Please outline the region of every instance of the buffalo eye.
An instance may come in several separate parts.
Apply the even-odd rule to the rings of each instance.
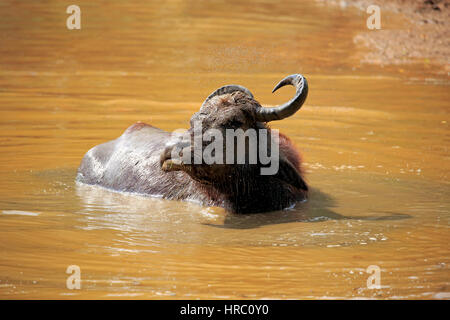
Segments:
[[[242,121],[235,119],[228,121],[226,124],[227,127],[232,127],[234,128],[241,127],[243,123],[242,122]]]

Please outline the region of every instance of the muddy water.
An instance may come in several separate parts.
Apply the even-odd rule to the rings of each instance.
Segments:
[[[77,2],[82,11],[82,30],[67,31],[65,5],[59,1],[21,2],[1,1],[0,42],[0,298],[254,298],[450,298],[449,245],[450,194],[449,175],[449,78],[435,78],[429,65],[382,68],[360,65],[352,36],[365,28],[365,14],[354,10],[329,7],[310,1],[284,1],[279,5],[267,0],[244,5],[239,1],[202,2],[190,1],[146,2],[140,1]],[[220,209],[117,193],[74,183],[75,171],[83,155],[90,147],[118,136],[138,119],[170,131],[188,126],[187,120],[210,92],[227,82],[247,85],[262,104],[273,105],[289,99],[292,89],[270,94],[273,85],[285,75],[297,72],[305,73],[311,85],[307,103],[297,115],[272,125],[291,137],[303,152],[308,181],[312,189],[309,201],[287,211],[246,216],[230,215]],[[66,289],[67,266],[76,264],[81,270],[81,290]],[[366,268],[374,264],[381,269],[381,289],[368,289]],[[403,21],[386,13],[383,17],[386,29],[404,28]]]

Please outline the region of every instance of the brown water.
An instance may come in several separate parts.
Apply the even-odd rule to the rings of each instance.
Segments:
[[[428,65],[383,68],[360,65],[352,36],[365,29],[365,13],[308,1],[258,1],[248,5],[238,1],[154,1],[78,1],[82,14],[82,30],[66,30],[66,3],[59,1],[23,2],[5,0],[0,3],[0,190],[0,298],[238,298],[410,298],[450,298],[449,246],[450,194],[449,78],[436,78]],[[303,152],[311,192],[310,201],[288,211],[244,216],[226,214],[222,209],[116,193],[74,183],[76,169],[84,153],[94,145],[118,137],[131,123],[141,120],[167,130],[187,127],[191,115],[211,91],[229,82],[247,86],[261,103],[269,106],[289,99],[293,89],[284,89],[272,96],[271,89],[284,75],[302,72],[310,82],[310,93],[306,105],[294,117],[272,124],[291,137]],[[70,290],[66,286],[66,267],[77,264],[81,270],[81,290]],[[372,264],[381,267],[381,289],[368,289],[366,268]],[[385,13],[384,26],[392,29],[405,27],[400,19]]]

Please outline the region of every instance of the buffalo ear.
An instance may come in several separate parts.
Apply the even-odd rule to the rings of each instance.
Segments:
[[[299,189],[306,191],[309,190],[301,175],[298,169],[296,169],[292,163],[288,160],[282,157],[280,160],[278,172],[275,174],[275,178],[283,181]]]

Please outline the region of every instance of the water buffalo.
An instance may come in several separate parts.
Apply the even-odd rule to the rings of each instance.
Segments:
[[[299,153],[288,138],[267,126],[267,122],[286,118],[298,111],[307,97],[308,87],[306,79],[298,73],[287,77],[278,83],[273,92],[286,85],[293,85],[296,89],[295,95],[288,103],[275,107],[262,107],[254,98],[250,90],[238,85],[229,85],[219,88],[207,97],[199,111],[190,118],[191,127],[183,134],[175,137],[170,133],[144,123],[139,122],[131,126],[117,139],[95,146],[86,153],[77,172],[77,182],[102,186],[113,190],[161,197],[167,199],[194,201],[207,206],[219,206],[235,213],[253,213],[279,210],[292,207],[296,202],[306,200],[308,188],[302,176],[301,161]],[[212,129],[227,138],[215,141],[215,148],[211,155],[225,158],[231,153],[230,161],[198,162],[198,156],[209,146],[204,139],[199,144],[200,148],[194,149],[196,135],[203,134]],[[265,145],[259,135],[254,141],[245,135],[243,148],[227,142],[237,137],[227,136],[228,132],[236,131],[245,132],[268,132]],[[268,167],[267,162],[262,162],[259,151],[276,156],[276,170],[268,174],[262,174],[262,169]],[[250,150],[256,151],[258,156],[251,161]],[[244,161],[237,160],[240,149],[244,154]]]

